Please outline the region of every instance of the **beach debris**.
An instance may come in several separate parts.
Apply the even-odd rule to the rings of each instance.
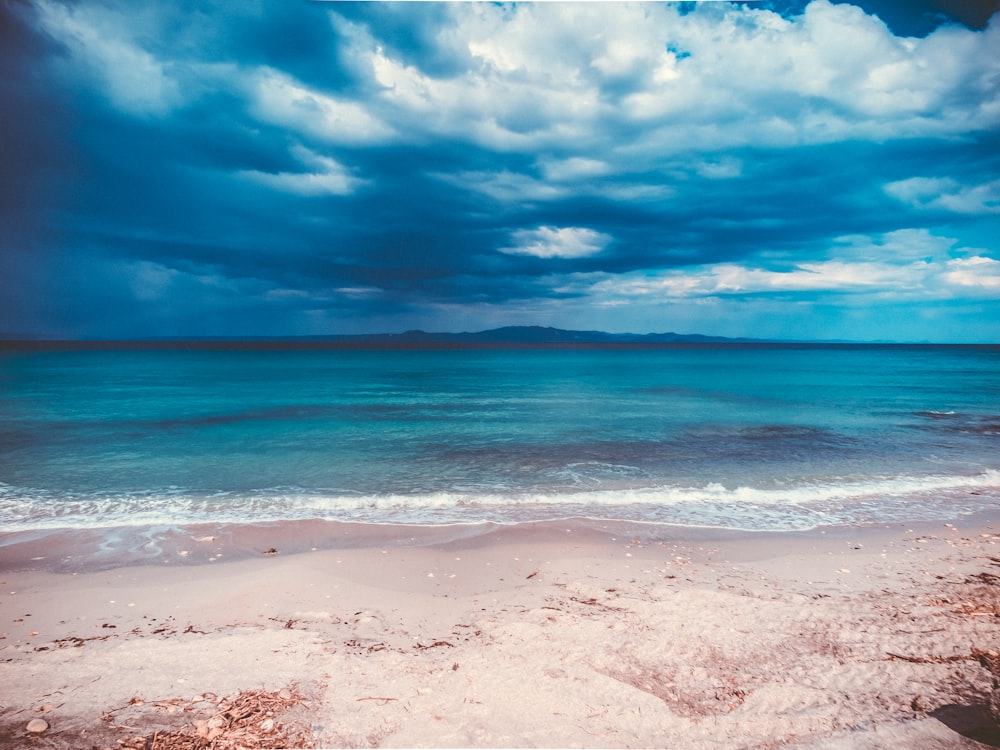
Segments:
[[[973,583],[978,583],[985,584],[989,586],[1000,586],[1000,576],[989,572],[982,572],[976,573],[965,579],[964,583],[970,584]]]
[[[359,640],[355,638],[344,641],[344,646],[350,648],[359,650],[369,654],[385,651],[396,650],[391,648],[387,643],[374,641],[372,642]]]
[[[273,547],[269,548],[262,553],[265,555],[272,556],[277,554],[277,550]]]
[[[940,664],[967,661],[977,661],[992,674],[994,678],[1000,678],[1000,653],[994,650],[984,650],[973,647],[968,654],[959,654],[944,656],[933,655],[929,656],[913,656],[890,652],[885,653],[890,658],[918,664]]]
[[[414,648],[417,650],[426,650],[439,647],[449,647],[454,648],[454,644],[443,640],[439,640],[427,645],[424,645],[417,643]]]
[[[87,641],[101,641],[109,639],[113,636],[109,634],[110,635],[94,636],[87,638],[72,636],[65,638],[52,641],[52,646],[58,649],[70,647],[79,648],[83,647]],[[40,646],[33,649],[36,651],[46,651],[51,650],[51,646]]]
[[[623,612],[627,611],[625,608],[612,606],[602,603],[594,597],[585,598],[574,596],[570,596],[569,600],[576,603],[597,608],[597,609],[612,612]]]
[[[889,658],[919,664],[938,664],[954,662],[958,662],[977,659],[974,655],[928,656],[912,656],[890,652],[885,652]]]
[[[972,656],[978,660],[982,666],[990,672],[992,676],[1000,678],[1000,652],[993,649],[982,650],[972,647],[971,652]]]
[[[130,736],[117,742],[119,750],[268,750],[279,748],[309,748],[315,746],[311,723],[294,717],[290,712],[300,707],[308,708],[311,704],[299,691],[295,684],[277,691],[246,690],[221,698],[212,694],[198,695],[193,699],[158,700],[151,704],[154,709],[172,715],[196,715],[182,727],[167,731],[158,731],[146,736]],[[104,714],[105,721],[113,721],[115,713],[130,707],[123,706]],[[134,725],[133,716],[126,719]]]
[[[26,727],[26,731],[30,733],[39,734],[44,732],[49,729],[49,724],[45,720],[38,718],[34,718],[29,721]]]
[[[525,577],[529,580],[535,577],[540,573],[540,569],[536,568],[535,570]]]

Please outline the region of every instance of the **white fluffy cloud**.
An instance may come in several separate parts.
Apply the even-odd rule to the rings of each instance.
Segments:
[[[691,56],[675,64],[677,75],[653,82],[626,98],[627,112],[661,129],[661,136],[679,138],[681,145],[690,145],[687,132],[698,149],[746,144],[785,145],[829,142],[857,137],[871,138],[946,134],[996,125],[1000,114],[996,77],[1000,64],[987,50],[1000,41],[1000,27],[995,24],[981,34],[945,26],[924,39],[896,38],[881,21],[854,6],[814,0],[800,18],[786,20],[768,11],[720,7],[661,22],[662,35]]]
[[[973,249],[955,250],[955,239],[934,236],[923,230],[901,230],[874,238],[858,236],[837,239],[830,250],[836,257],[810,262],[798,262],[783,268],[770,268],[759,265],[725,263],[657,271],[620,274],[580,275],[560,291],[590,296],[599,304],[655,298],[665,301],[677,299],[768,294],[867,294],[882,300],[936,300],[960,297],[987,297],[995,295],[1000,287],[1000,261],[978,254]],[[960,253],[967,257],[951,257]]]
[[[888,286],[897,291],[918,288],[924,275],[921,263],[900,266],[865,262],[849,263],[838,261],[827,261],[815,263],[802,263],[789,270],[773,270],[733,264],[717,264],[699,268],[652,273],[630,274],[598,281],[591,290],[600,296],[606,295],[632,297],[650,296],[681,297],[752,294],[776,292],[825,292],[873,289],[884,290]]]
[[[265,68],[252,72],[245,86],[248,92],[250,112],[259,120],[284,127],[319,140],[329,142],[358,144],[385,140],[393,135],[393,130],[370,112],[362,103],[348,99],[335,97],[313,89],[287,75],[275,70]]]
[[[890,183],[884,186],[887,193],[900,201],[918,208],[942,210],[963,214],[993,214],[1000,213],[1000,179],[979,185],[963,185],[953,178],[937,178],[915,177]]]
[[[937,261],[946,259],[953,253],[958,239],[936,235],[925,229],[906,228],[885,233],[876,237],[865,235],[852,235],[833,238],[828,252],[828,256],[847,262],[875,262],[896,264],[920,260]]]
[[[678,158],[703,177],[722,179],[740,176],[742,164],[724,151],[744,147],[781,148],[846,141],[948,136],[1000,126],[1000,55],[1000,22],[981,32],[945,25],[923,39],[895,37],[882,21],[851,5],[814,0],[800,17],[786,19],[771,11],[711,2],[683,15],[676,4],[537,3],[509,6],[475,3],[448,4],[449,17],[435,36],[438,54],[463,62],[443,74],[421,68],[421,60],[388,49],[367,27],[351,24],[332,12],[334,26],[351,31],[350,65],[375,91],[359,107],[372,121],[356,131],[384,135],[390,126],[403,139],[448,138],[503,153],[549,153],[529,170],[470,173],[467,187],[505,202],[559,198],[564,187],[587,193],[618,190],[622,200],[669,195],[669,187],[648,182],[650,169],[675,169]],[[938,202],[956,212],[992,211],[995,207],[995,185],[942,196]],[[899,184],[886,190],[905,201],[918,185]],[[300,129],[326,117],[298,108]]]
[[[851,138],[938,135],[1000,124],[996,79],[1000,62],[989,50],[1000,43],[1000,26],[994,24],[982,33],[945,26],[924,39],[896,38],[881,21],[853,6],[815,0],[801,17],[788,20],[766,10],[711,3],[683,16],[675,5],[531,4],[509,8],[477,4],[458,4],[451,10],[458,32],[441,37],[441,43],[465,44],[474,64],[451,78],[435,78],[377,48],[369,52],[375,79],[384,87],[384,97],[400,109],[427,116],[415,126],[452,130],[463,127],[468,137],[509,149],[533,149],[571,133],[583,147],[601,144],[610,152],[628,152],[602,140],[602,133],[631,124],[643,126],[635,148],[677,151],[693,148],[710,151],[743,144],[821,143]]]
[[[947,283],[973,290],[986,295],[993,295],[1000,294],[1000,261],[995,259],[981,256],[975,256],[968,258],[956,259],[949,261],[943,277]]]
[[[511,238],[514,244],[507,247],[499,248],[500,252],[508,254],[525,255],[541,258],[578,258],[592,256],[602,251],[611,241],[611,236],[587,228],[573,227],[557,227],[543,226],[535,229],[524,229],[513,232]]]
[[[949,135],[1000,126],[1000,22],[981,32],[945,25],[923,39],[896,38],[880,20],[851,5],[814,0],[800,17],[785,19],[774,12],[724,3],[706,3],[683,15],[676,4],[545,3],[508,5],[454,2],[441,10],[447,16],[434,36],[435,54],[459,62],[443,75],[413,56],[402,58],[363,23],[345,20],[329,5],[330,24],[347,39],[340,56],[361,84],[337,94],[267,67],[243,69],[229,59],[214,57],[211,47],[163,43],[153,49],[132,11],[100,5],[67,6],[50,0],[38,0],[39,16],[44,30],[67,46],[74,60],[119,108],[137,114],[163,114],[188,99],[228,84],[240,92],[252,117],[322,141],[360,145],[392,139],[454,138],[501,152],[533,153],[546,148],[561,154],[560,160],[538,165],[555,181],[580,171],[590,176],[646,170],[652,161],[694,151],[711,154],[736,146],[784,146],[845,140]],[[733,173],[734,163],[702,161],[720,177]],[[142,22],[162,26],[169,22],[156,18]]]
[[[433,173],[435,178],[464,189],[484,194],[500,202],[549,201],[566,197],[569,193],[565,187],[524,174],[502,170],[498,172],[483,171],[451,173]]]

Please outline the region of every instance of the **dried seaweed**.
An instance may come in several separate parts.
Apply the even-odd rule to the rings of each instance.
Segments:
[[[979,583],[989,586],[1000,586],[1000,576],[986,571],[982,571],[971,575],[965,579],[964,583],[969,584]]]
[[[278,691],[244,690],[233,695],[219,698],[211,695],[190,699],[159,700],[151,704],[155,709],[173,714],[181,712],[195,715],[181,728],[134,736],[118,741],[117,747],[106,750],[267,750],[279,748],[308,748],[313,746],[313,734],[310,727],[289,719],[288,715],[291,710],[309,703],[295,685]],[[103,719],[113,722],[115,713],[142,703],[142,698],[133,698],[127,705],[105,712]]]

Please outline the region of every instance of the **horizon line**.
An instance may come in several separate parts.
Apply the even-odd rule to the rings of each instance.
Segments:
[[[435,339],[390,338],[399,334],[359,334],[342,336],[261,336],[98,338],[16,338],[0,335],[0,351],[75,351],[180,350],[209,351],[214,350],[331,351],[367,350],[371,351],[466,350],[654,350],[693,348],[701,349],[798,348],[865,348],[870,347],[1000,349],[1000,343],[974,342],[816,340],[772,339],[726,339],[692,340],[683,338],[668,341],[646,340],[568,340],[534,341],[529,340]]]

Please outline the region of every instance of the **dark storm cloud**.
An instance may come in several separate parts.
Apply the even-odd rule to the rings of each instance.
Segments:
[[[995,241],[998,211],[998,70],[989,50],[1000,34],[981,4],[944,9],[934,4],[797,2],[673,5],[260,2],[147,4],[4,0],[2,105],[5,121],[2,215],[5,329],[14,332],[78,335],[292,334],[410,328],[474,328],[510,322],[647,330],[671,328],[678,315],[707,332],[755,335],[768,317],[797,316],[813,302],[862,322],[832,335],[864,337],[863,299],[876,317],[878,300],[939,310],[959,298],[977,312],[1000,291],[1000,263]],[[755,299],[712,317],[695,313]],[[903,325],[892,336],[923,337]]]

